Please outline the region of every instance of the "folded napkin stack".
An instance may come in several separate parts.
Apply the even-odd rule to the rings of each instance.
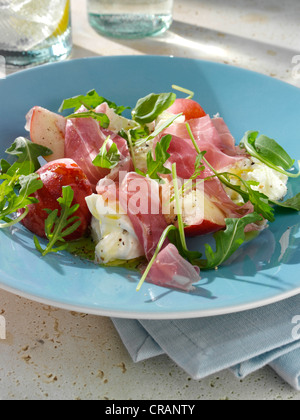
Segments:
[[[278,374],[296,390],[300,390],[300,294],[286,300],[253,310],[213,317],[177,320],[139,320],[113,319],[114,324],[133,360],[137,362],[166,353],[172,360],[189,374],[194,380],[199,380],[228,368],[232,370],[238,378],[243,378],[255,371],[267,365],[271,366]]]

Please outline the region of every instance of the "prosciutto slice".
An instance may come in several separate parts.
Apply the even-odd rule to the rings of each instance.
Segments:
[[[126,140],[111,131],[101,128],[98,122],[91,118],[74,118],[68,120],[66,127],[65,142],[65,157],[73,159],[82,169],[88,178],[94,190],[99,180],[109,175],[113,178],[117,177],[119,170],[126,171],[131,170],[132,166],[132,162]],[[120,155],[120,163],[112,172],[108,169],[100,168],[93,165],[93,161],[98,154],[100,149],[103,145],[108,136],[110,136],[110,140],[107,145],[108,151],[113,141],[117,145]],[[83,112],[87,110],[83,107],[77,112]]]
[[[147,278],[148,282],[164,287],[180,289],[189,292],[195,289],[193,285],[194,283],[199,282],[200,278],[199,274],[200,270],[196,267],[193,266],[180,255],[176,247],[172,244],[168,244],[159,254],[151,269]]]
[[[119,199],[122,207],[128,215],[133,225],[136,234],[145,251],[146,258],[150,261],[154,254],[162,234],[168,225],[162,213],[159,192],[159,184],[155,181],[144,177],[134,172],[130,172],[125,177],[119,189]]]
[[[206,151],[205,157],[214,169],[219,172],[224,171],[233,166],[246,156],[240,154],[235,145],[235,141],[224,121],[220,118],[211,119],[208,115],[206,117],[190,120],[189,123],[197,144],[201,151]],[[182,183],[191,178],[195,170],[195,162],[197,153],[188,133],[185,123],[178,123],[172,125],[168,128],[159,136],[155,140],[153,148],[163,135],[172,134],[172,140],[168,152],[170,155],[166,166],[171,167],[173,163],[176,163],[177,171],[177,176],[183,180]],[[228,217],[241,217],[254,211],[253,205],[249,202],[242,206],[235,204],[229,197],[219,179],[214,178],[204,183],[204,191],[211,201],[215,203],[224,213]],[[198,178],[202,179],[215,175],[210,167],[205,164],[205,169]]]
[[[201,151],[207,151],[205,156],[209,163],[218,171],[228,167],[233,167],[239,161],[244,158],[244,155],[239,154],[233,137],[224,121],[220,118],[211,119],[209,115],[201,118],[190,120],[189,124],[197,144]],[[173,138],[169,152],[174,160],[173,153],[176,157],[178,153],[177,147],[181,148],[180,152],[185,151],[183,155],[187,161],[185,166],[190,165],[190,172],[193,171],[196,155],[196,151],[193,145],[185,123],[173,124],[165,130],[163,134],[171,134]],[[179,138],[183,144],[179,144]],[[181,177],[187,179],[186,175]]]
[[[167,226],[167,223],[162,213],[159,194],[159,186],[156,181],[149,179],[132,172],[127,174],[119,188],[119,197],[120,203],[123,209],[127,209],[127,213],[133,225],[136,234],[144,250],[146,258],[150,261],[155,253],[159,241],[163,233]],[[192,284],[200,280],[199,274],[200,270],[194,267],[180,255],[176,247],[167,240],[166,240],[151,269],[147,278],[148,282],[165,287],[170,287],[188,291],[193,289]]]
[[[219,135],[221,142],[222,146],[222,150],[226,151],[227,154],[235,156],[237,154],[239,154],[240,149],[236,146],[234,137],[232,135],[228,127],[223,118],[219,117],[214,117],[216,118],[211,119],[211,121],[214,127],[217,131]]]

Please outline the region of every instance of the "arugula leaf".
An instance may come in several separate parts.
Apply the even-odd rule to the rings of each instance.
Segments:
[[[300,211],[300,193],[298,193],[298,194],[291,198],[283,202],[279,201],[272,201],[272,203],[280,207],[286,208],[298,211]]]
[[[172,173],[173,185],[175,201],[175,206],[177,218],[178,226],[179,237],[180,239],[181,245],[184,251],[188,252],[188,248],[187,247],[185,234],[184,230],[184,226],[182,214],[182,209],[180,201],[177,173],[177,167],[176,163],[172,163]]]
[[[118,164],[120,160],[120,154],[116,144],[113,142],[111,146],[107,152],[107,144],[110,138],[110,136],[108,136],[100,150],[100,152],[93,161],[93,164],[98,167],[109,169],[111,169],[115,168]]]
[[[300,170],[297,174],[286,171],[291,169],[295,162],[283,148],[274,140],[263,135],[259,136],[259,132],[255,131],[249,131],[245,133],[245,134],[240,144],[240,148],[245,148],[248,153],[262,162],[271,168],[290,177],[295,178],[300,177]]]
[[[266,219],[271,222],[275,222],[274,212],[274,208],[270,204],[269,198],[264,194],[252,188],[252,186],[258,186],[260,183],[253,181],[245,181],[239,176],[235,174],[227,172],[222,173],[216,173],[215,176],[219,178],[221,182],[229,188],[238,193],[243,199],[244,203],[250,202],[253,204],[255,212],[260,214]],[[243,189],[239,186],[233,184],[227,180],[227,177],[233,177],[238,178],[244,188]]]
[[[254,146],[256,150],[260,155],[262,157],[269,160],[277,166],[281,166],[286,170],[291,169],[295,162],[279,144],[274,140],[264,135],[260,135],[255,141]]]
[[[62,196],[57,200],[61,208],[60,215],[58,215],[58,209],[52,211],[48,209],[45,209],[49,215],[45,222],[45,233],[49,242],[45,249],[43,249],[39,242],[38,238],[34,235],[34,242],[37,250],[44,256],[51,252],[55,253],[66,249],[68,245],[65,242],[65,238],[77,230],[81,223],[80,217],[72,215],[79,209],[79,204],[71,206],[74,196],[74,190],[69,186],[64,186],[62,189]]]
[[[203,162],[204,157],[207,152],[208,151],[205,151],[198,153],[195,161],[195,168],[194,173],[191,178],[193,180],[197,178],[205,169],[205,166]]]
[[[154,155],[155,153],[155,159],[153,158],[151,150],[147,153],[147,173],[145,174],[138,170],[136,171],[140,174],[144,176],[148,176],[150,178],[159,181],[163,181],[158,174],[169,174],[172,172],[164,166],[166,162],[170,157],[170,154],[166,151],[169,149],[172,138],[172,135],[165,135],[156,145],[155,150]]]
[[[1,159],[0,162],[0,173],[4,174],[5,173],[6,173],[11,166],[11,164],[4,159]]]
[[[144,125],[153,122],[162,112],[166,110],[174,103],[176,99],[176,95],[173,93],[166,93],[156,94],[152,93],[143,98],[139,99],[135,107],[132,112],[132,116],[135,121],[142,125]]]
[[[27,215],[29,205],[37,202],[37,199],[31,196],[30,195],[43,187],[43,183],[39,178],[38,174],[21,175],[15,174],[12,176],[7,173],[7,174],[0,175],[0,180],[4,180],[0,185],[0,220],[2,221],[0,224],[0,228],[5,228],[13,225],[21,221]],[[24,213],[19,217],[15,219],[9,217],[20,209],[25,209]],[[20,187],[19,194],[18,193],[18,187]]]
[[[182,243],[181,237],[179,229],[176,228],[171,230],[168,234],[168,238],[171,243],[176,246],[180,255],[182,256],[192,264],[195,265],[199,265],[199,261],[203,254],[198,251],[191,251],[186,248]]]
[[[239,194],[243,199],[244,203],[250,202],[253,204],[255,212],[259,213],[266,219],[271,222],[275,222],[274,210],[269,203],[269,198],[264,194],[259,191],[253,189],[252,186],[256,186],[260,183],[252,181],[245,181],[237,175],[229,172],[219,173],[215,172],[215,177],[218,177],[221,182],[226,186]],[[228,181],[227,177],[237,177],[243,186],[245,188],[243,189],[239,186],[235,185]],[[208,180],[208,178],[204,180]]]
[[[129,107],[119,106],[112,102],[99,95],[95,90],[91,90],[85,95],[81,95],[70,98],[63,101],[59,109],[59,112],[63,112],[65,110],[70,109],[74,109],[76,112],[83,104],[88,110],[94,109],[101,104],[106,102],[110,108],[114,109],[117,114],[120,115],[127,109],[131,109]]]
[[[226,219],[226,230],[217,232],[213,236],[216,242],[216,252],[213,251],[210,245],[206,244],[205,247],[205,252],[207,260],[201,268],[207,269],[215,268],[222,264],[226,260],[246,241],[245,228],[246,226],[252,223],[256,223],[263,220],[262,216],[256,213],[252,213],[238,219],[234,218]]]
[[[44,186],[38,175],[34,172],[40,168],[39,157],[51,155],[53,152],[49,149],[43,146],[34,143],[23,137],[18,137],[10,147],[5,152],[14,157],[15,161],[12,165],[3,159],[1,160],[0,185],[0,228],[10,227],[25,218],[29,210],[27,206],[38,201],[31,195]],[[23,214],[14,219],[11,218],[14,213],[24,208]]]
[[[72,114],[66,117],[66,119],[79,118],[92,118],[99,122],[100,124],[103,128],[107,128],[109,127],[110,121],[107,115],[103,113],[96,113],[95,111],[91,110],[90,111],[77,113]]]
[[[176,119],[182,115],[182,113],[180,113],[169,118],[164,122],[158,125],[154,131],[151,134],[147,133],[149,134],[145,137],[146,136],[140,137],[139,141],[138,138],[134,143],[135,146],[138,147],[145,143],[146,142],[155,138],[156,137],[173,123]]]
[[[240,178],[242,182],[246,187],[247,188],[248,198],[249,199],[244,202],[250,201],[254,206],[254,211],[262,215],[263,217],[271,222],[275,221],[274,213],[274,209],[270,206],[269,202],[269,198],[264,194],[259,191],[253,189],[251,186],[255,186],[259,185],[259,183],[252,181],[244,181]]]
[[[128,142],[129,142],[129,136],[133,146],[134,145],[137,146],[137,141],[148,137],[150,132],[149,128],[146,126],[137,126],[136,128],[132,128],[128,130],[126,130],[122,129],[118,134],[122,137]],[[143,140],[143,144],[146,141],[148,140]]]
[[[33,173],[27,176],[21,175],[18,180],[20,185],[19,195],[17,200],[15,200],[14,204],[16,211],[19,209],[23,208],[30,204],[37,202],[38,200],[33,197],[29,197],[35,192],[43,187],[43,183],[42,182],[39,178],[39,174]]]
[[[44,156],[48,156],[54,153],[50,149],[35,143],[34,143],[23,137],[18,137],[10,147],[6,151],[6,153],[15,157],[17,163],[21,163],[30,162],[30,173],[34,172],[40,168],[40,164],[37,157]],[[8,171],[8,166],[4,163],[5,170]],[[3,165],[3,161],[1,161],[1,166]]]

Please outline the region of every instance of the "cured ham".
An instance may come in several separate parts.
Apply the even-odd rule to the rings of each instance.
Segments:
[[[163,232],[168,225],[162,213],[159,190],[159,185],[156,181],[148,179],[134,172],[131,172],[127,174],[119,188],[119,197],[120,203],[123,209],[126,209],[128,215],[134,227],[137,236],[145,251],[145,257],[149,260],[153,257],[159,241]]]
[[[150,261],[156,250],[162,234],[168,225],[162,213],[162,209],[160,201],[159,186],[157,182],[144,177],[133,172],[126,175],[119,189],[119,198],[122,209],[127,209],[127,213],[134,228],[136,234],[144,250],[147,260]],[[193,288],[192,284],[200,280],[199,273],[201,271],[193,266],[179,254],[177,248],[166,239],[147,277],[149,282],[160,286],[176,288],[190,292]]]
[[[148,275],[147,280],[149,282],[159,286],[180,289],[189,292],[196,288],[192,284],[199,282],[200,278],[199,274],[200,272],[199,268],[192,265],[180,255],[176,247],[172,244],[168,244],[158,255]]]
[[[80,166],[85,173],[94,189],[95,189],[96,185],[100,178],[103,178],[111,172],[107,169],[99,168],[93,165],[93,161],[96,157],[106,138],[100,129],[99,123],[93,119],[81,118],[74,118],[67,121],[65,140],[65,157],[72,159]]]
[[[68,120],[66,128],[65,141],[65,157],[73,159],[82,169],[85,173],[93,187],[94,191],[99,180],[109,175],[110,174],[112,178],[118,175],[119,170],[127,171],[131,169],[132,165],[131,159],[126,140],[111,131],[101,128],[98,122],[91,118],[74,118]],[[107,145],[108,151],[113,141],[117,145],[120,156],[120,161],[117,169],[112,172],[108,169],[96,167],[93,163],[94,158],[95,159],[108,136],[110,136],[110,140]],[[83,107],[77,112],[83,112],[87,110]]]
[[[218,172],[226,171],[229,168],[234,166],[244,158],[244,155],[239,154],[233,137],[223,119],[219,118],[211,119],[208,115],[198,119],[189,120],[189,124],[196,141],[201,151],[206,151],[205,157],[212,167]],[[195,169],[195,164],[197,153],[191,139],[187,129],[185,123],[178,123],[172,125],[163,132],[159,137],[155,139],[154,147],[164,134],[172,134],[172,140],[168,152],[171,155],[167,162],[167,167],[171,168],[172,164],[176,163],[178,177],[187,180],[193,176]],[[205,181],[204,190],[207,197],[224,212],[224,217],[241,217],[254,211],[253,205],[249,202],[242,206],[235,204],[227,194],[222,183],[216,177]],[[214,172],[205,164],[205,169],[198,178],[202,179],[213,176]]]
[[[196,141],[201,151],[207,151],[205,156],[209,163],[213,166],[215,170],[220,171],[225,168],[234,166],[239,161],[244,158],[244,155],[238,154],[236,146],[234,144],[234,140],[225,123],[221,118],[213,119],[208,115],[198,119],[189,120],[189,125]],[[186,160],[184,166],[191,169],[182,173],[181,168],[179,176],[185,179],[189,178],[193,173],[195,161],[197,154],[192,142],[185,123],[176,123],[167,128],[162,134],[172,134],[172,141],[169,152],[171,155],[171,161],[176,159],[180,153],[182,159]],[[162,137],[160,136],[157,141]]]
[[[241,154],[241,149],[238,148],[235,143],[235,139],[232,135],[228,127],[223,118],[219,117],[214,117],[211,121],[214,127],[217,131],[221,140],[222,150],[225,150],[228,155],[232,155],[234,156],[238,154]]]

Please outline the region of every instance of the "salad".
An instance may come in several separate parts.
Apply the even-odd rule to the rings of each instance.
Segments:
[[[169,93],[151,93],[138,100],[134,108],[120,106],[98,94],[95,90],[64,100],[57,114],[37,105],[26,115],[28,138],[18,137],[6,151],[8,156],[0,160],[0,230],[21,223],[34,234],[33,240],[37,251],[45,258],[50,253],[74,249],[79,242],[86,241],[91,246],[95,263],[103,265],[123,265],[140,270],[141,278],[137,290],[147,281],[165,287],[191,291],[205,270],[217,269],[245,243],[275,221],[276,207],[283,207],[295,211],[300,211],[300,194],[286,200],[289,178],[298,178],[300,174],[294,167],[295,162],[277,141],[255,131],[247,131],[238,146],[222,116],[209,116],[200,104],[193,99],[194,93],[174,85]],[[200,235],[213,237],[214,244],[206,243],[203,250],[189,250],[187,238]],[[178,91],[188,97],[181,98],[173,91]],[[47,238],[46,243],[39,238]]]

